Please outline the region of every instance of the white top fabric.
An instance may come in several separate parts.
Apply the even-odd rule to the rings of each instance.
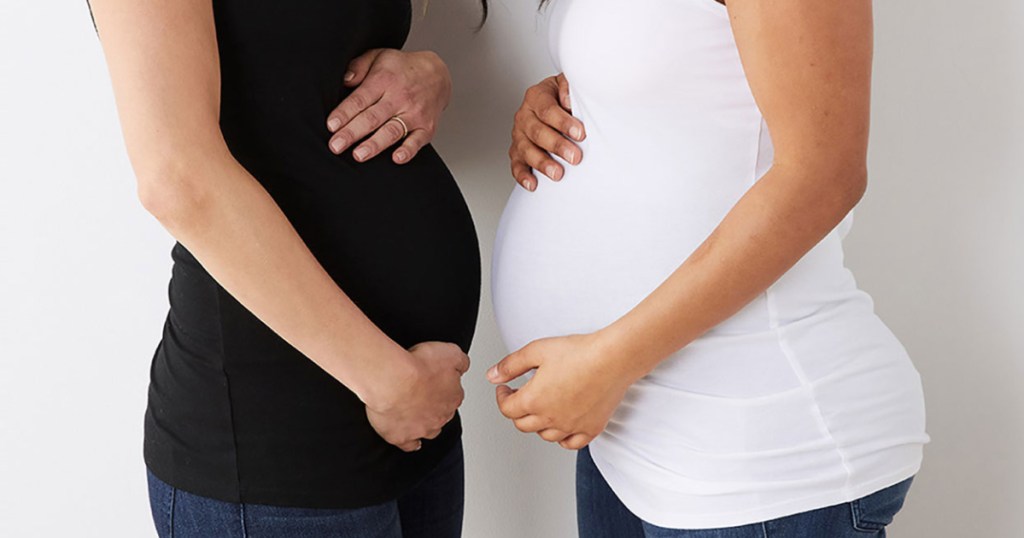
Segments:
[[[771,138],[745,79],[725,8],[711,0],[554,0],[549,7],[550,45],[556,63],[570,80],[573,111],[586,125],[585,158],[558,183],[542,179],[534,194],[516,187],[500,222],[493,260],[493,298],[499,328],[509,349],[517,349],[537,338],[595,331],[617,320],[662,283],[705,239],[740,198],[772,166]],[[852,221],[848,218],[753,303],[668,359],[630,389],[605,432],[591,444],[592,455],[604,477],[629,509],[649,523],[670,528],[715,528],[754,523],[853,500],[910,477],[918,471],[927,437],[921,380],[900,343],[873,312],[873,304],[844,265],[841,241]]]

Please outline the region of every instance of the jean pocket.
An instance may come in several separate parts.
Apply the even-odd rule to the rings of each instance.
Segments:
[[[913,480],[913,477],[864,497],[851,502],[854,528],[858,531],[876,533],[884,529],[887,525],[891,524],[896,514],[901,510]]]

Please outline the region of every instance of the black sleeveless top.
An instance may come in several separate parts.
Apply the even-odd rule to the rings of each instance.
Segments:
[[[222,72],[222,131],[235,158],[269,191],[321,264],[347,294],[387,334],[405,348],[423,341],[449,341],[469,350],[479,306],[480,258],[474,227],[461,193],[440,157],[428,146],[409,164],[393,165],[389,152],[366,163],[356,163],[349,152],[337,157],[328,150],[327,114],[348,94],[341,81],[349,60],[371,48],[401,48],[412,16],[409,0],[213,0]],[[169,290],[170,310],[152,365],[144,444],[145,462],[157,477],[182,490],[225,501],[316,508],[344,508],[365,506],[396,498],[424,477],[458,441],[461,431],[457,417],[418,452],[407,454],[383,441],[372,429],[356,396],[275,334],[222,289],[180,243],[171,251],[174,264]]]

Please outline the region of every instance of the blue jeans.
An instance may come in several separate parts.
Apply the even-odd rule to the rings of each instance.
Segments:
[[[419,484],[399,499],[370,507],[351,509],[314,509],[231,503],[198,496],[174,488],[148,473],[150,504],[158,536],[164,538],[455,538],[461,537],[464,501],[464,463],[461,443]]]
[[[641,520],[626,508],[611,489],[594,463],[587,447],[579,451],[577,459],[577,502],[579,538],[885,538],[885,528],[901,508],[913,479],[909,479],[855,501],[754,524],[720,529],[687,530],[662,528]]]

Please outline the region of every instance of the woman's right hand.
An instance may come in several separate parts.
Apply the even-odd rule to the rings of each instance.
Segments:
[[[511,147],[509,152],[512,174],[518,183],[528,190],[533,192],[538,186],[532,170],[537,170],[556,182],[564,176],[563,166],[551,157],[554,153],[570,164],[577,165],[582,159],[582,152],[576,143],[585,139],[586,135],[583,123],[571,115],[571,105],[569,95],[569,84],[563,73],[545,79],[527,90],[522,104],[515,115]]]
[[[387,388],[373,401],[366,402],[366,410],[370,423],[382,438],[406,452],[416,451],[421,447],[422,439],[433,439],[441,433],[442,427],[453,418],[464,397],[461,378],[468,370],[470,365],[469,357],[455,344],[440,342],[425,342],[410,348],[407,374],[397,379],[386,380]]]

